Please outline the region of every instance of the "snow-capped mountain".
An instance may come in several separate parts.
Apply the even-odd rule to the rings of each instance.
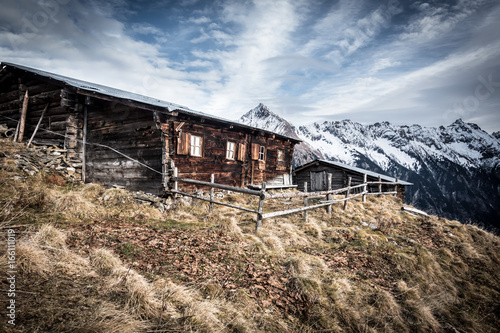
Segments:
[[[324,158],[323,154],[308,143],[306,142],[298,135],[299,131],[296,127],[283,118],[270,111],[268,107],[260,103],[258,106],[244,114],[238,121],[244,124],[263,129],[276,133],[303,140],[303,142],[295,146],[294,157],[293,162],[294,166],[301,165],[316,158]]]
[[[459,119],[449,126],[436,128],[415,125],[409,126],[398,126],[383,122],[365,126],[348,120],[314,123],[297,128],[282,118],[274,114],[262,104],[241,117],[240,122],[291,136],[298,137],[304,142],[297,147],[294,159],[294,165],[300,165],[316,158],[321,158],[336,161],[397,177],[415,183],[407,191],[407,202],[431,213],[466,222],[477,222],[500,228],[500,213],[498,209],[500,201],[500,137],[499,132],[490,135],[474,124],[466,123]]]

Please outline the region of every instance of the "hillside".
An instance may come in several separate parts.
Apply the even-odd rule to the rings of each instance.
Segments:
[[[488,134],[474,124],[466,123],[459,119],[447,127],[432,128],[417,125],[407,126],[397,126],[386,122],[364,125],[347,120],[307,124],[297,127],[271,112],[267,107],[260,105],[243,115],[239,121],[247,124],[250,118],[254,126],[279,132],[283,129],[287,129],[287,135],[291,131],[304,142],[297,147],[294,165],[301,165],[316,158],[320,158],[340,162],[373,171],[398,177],[414,184],[406,190],[407,202],[419,208],[437,215],[467,223],[479,223],[489,227],[500,228],[500,213],[497,206],[500,200],[500,142],[496,134]]]
[[[331,218],[322,210],[311,211],[307,223],[300,214],[265,221],[260,231],[255,235],[255,215],[217,206],[211,214],[206,204],[186,199],[158,201],[120,188],[107,189],[95,184],[83,185],[72,181],[69,174],[62,175],[38,157],[43,153],[39,148],[25,149],[22,145],[0,140],[0,226],[5,238],[7,230],[14,230],[16,241],[16,327],[7,324],[6,310],[8,283],[2,278],[0,331],[14,332],[349,332],[496,332],[500,324],[499,304],[500,292],[500,238],[475,226],[439,218],[414,215],[401,210],[401,204],[394,196],[370,197],[366,203],[354,199],[345,210],[335,204]],[[240,195],[220,193],[226,202],[251,205],[253,199]],[[2,242],[0,266],[5,273],[8,269],[6,242]],[[278,201],[277,206],[289,203]]]

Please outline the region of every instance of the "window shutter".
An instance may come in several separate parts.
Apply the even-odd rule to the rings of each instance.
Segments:
[[[188,155],[190,151],[191,136],[190,133],[182,132],[181,131],[178,138],[177,147],[177,154],[184,155]]]
[[[242,143],[239,143],[238,146],[237,159],[240,161],[244,161],[245,159],[246,149],[246,145]]]
[[[252,160],[258,160],[259,158],[259,151],[260,145],[255,143],[252,143],[251,150],[251,156]]]

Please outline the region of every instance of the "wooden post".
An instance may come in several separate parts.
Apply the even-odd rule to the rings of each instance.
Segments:
[[[262,185],[259,198],[259,203],[257,216],[256,231],[257,233],[260,228],[262,224],[263,216],[263,209],[265,197],[266,187],[266,182],[262,182]]]
[[[22,107],[21,114],[19,129],[19,135],[17,139],[18,142],[22,142],[24,134],[26,118],[28,106],[29,99],[28,90],[26,90],[24,98]]]
[[[304,193],[308,193],[308,183],[306,182],[304,182]],[[303,202],[304,200],[304,207],[307,207],[308,205],[308,198],[309,197],[305,196]],[[304,218],[307,223],[308,215],[308,211],[306,210],[304,210]]]
[[[328,185],[327,183],[328,189],[328,191],[331,191],[332,189],[332,174],[330,173],[328,173],[327,177]],[[327,212],[330,217],[332,214],[332,205],[328,205],[327,208]],[[332,194],[328,193],[330,194],[327,194],[326,199],[327,201],[331,201],[332,199]]]
[[[213,205],[214,193],[214,189],[212,186],[210,189],[210,202],[209,211],[212,212],[213,210]],[[210,182],[213,183],[214,183],[214,174],[211,174],[211,177]]]
[[[382,192],[382,189],[381,176],[378,177],[379,186],[378,184],[378,188],[379,196]]]
[[[173,177],[177,178],[178,176],[178,169],[179,168],[175,167],[173,173]],[[178,184],[177,180],[174,180],[174,186],[173,190],[176,191],[178,191]]]
[[[394,195],[396,198],[397,196],[397,194],[398,187],[397,183],[399,182],[399,178],[397,176],[395,179],[395,183],[396,183],[394,191],[397,193],[395,194]]]
[[[42,112],[41,116],[32,135],[27,145],[28,149],[30,147],[31,143],[35,136],[43,119],[44,115],[48,108],[49,104],[47,104]]]
[[[351,184],[352,178],[353,177],[348,177],[348,184],[345,198],[347,199],[344,202],[344,210],[346,210],[348,202],[347,198],[349,197]]]
[[[17,124],[15,133],[13,138],[13,142],[17,142],[17,141],[19,134],[20,121],[18,121]]]
[[[364,195],[363,193],[362,197],[362,202],[366,202],[366,199],[367,195],[366,196],[367,188],[367,174],[364,174],[363,177],[363,183],[365,184],[363,188]]]
[[[88,106],[91,102],[90,96],[86,96],[85,98],[85,102],[83,111],[84,115],[83,123],[82,144],[82,182],[85,183],[86,181],[86,162],[87,142],[88,120]]]

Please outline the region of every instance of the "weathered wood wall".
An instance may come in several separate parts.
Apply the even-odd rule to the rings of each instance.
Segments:
[[[81,177],[82,147],[82,121],[81,106],[74,96],[67,93],[62,86],[39,78],[32,74],[11,68],[0,75],[0,122],[15,129],[20,118],[21,109],[25,92],[28,91],[29,96],[23,141],[28,142],[33,133],[45,107],[47,108],[38,130],[32,142],[39,145],[54,145],[67,150],[67,160],[75,167],[77,177]]]
[[[140,190],[155,194],[162,194],[162,147],[161,132],[156,126],[152,112],[115,103],[95,100],[93,104],[87,106],[87,131],[86,138],[87,142],[85,159],[86,163],[86,181],[109,185],[116,185],[123,186],[131,190]],[[108,146],[122,153],[121,155]],[[148,165],[151,169],[144,166]]]
[[[327,165],[319,162],[301,170],[294,171],[293,176],[293,181],[298,187],[299,191],[304,191],[304,183],[307,182],[308,186],[307,192],[327,190],[327,174],[332,173],[332,189],[335,189],[347,187],[349,177],[351,177],[351,185],[353,186],[358,185],[363,183],[363,174],[342,168],[331,165]],[[404,192],[405,186],[399,185],[397,188],[398,194],[396,195],[404,201],[405,191]],[[387,192],[394,191],[395,187],[394,185],[382,185],[382,191]],[[379,188],[378,185],[368,185],[368,192],[373,193],[378,192]],[[366,181],[371,182],[378,181],[378,177],[368,176]],[[360,192],[363,189],[359,188]]]
[[[176,117],[170,117],[162,115],[160,118],[168,147],[168,158],[172,160],[178,169],[178,176],[182,178],[189,178],[204,181],[210,181],[210,175],[214,174],[216,183],[239,187],[243,187],[252,184],[258,185],[265,181],[273,181],[284,183],[289,176],[294,144],[288,140],[265,135],[260,131],[249,131],[227,127],[193,118],[184,117],[180,115]],[[189,136],[184,136],[187,134],[202,137],[202,145],[201,156],[191,156],[189,147],[191,142],[183,142],[183,140],[189,140]],[[265,161],[259,161],[252,152],[252,144],[257,144],[266,148],[266,154]],[[234,159],[226,159],[227,145],[228,141],[235,143],[235,152]],[[284,162],[278,163],[278,149],[284,152]],[[193,190],[192,186],[184,185],[183,189]]]
[[[43,110],[48,103],[49,105],[33,143],[39,144],[54,145],[64,149],[67,121],[67,107],[61,105],[61,87],[45,82],[21,71],[11,70],[0,75],[0,122],[8,125],[9,127],[16,128],[19,119],[24,95],[27,89],[29,96],[28,108],[25,129],[24,140],[28,141],[32,134],[39,120]]]
[[[15,129],[19,120],[24,94],[28,89],[29,99],[24,139],[28,141],[45,107],[49,105],[33,143],[44,145],[54,145],[67,149],[67,158],[87,182],[95,182],[107,185],[121,185],[133,190],[142,190],[160,195],[164,190],[162,173],[168,171],[168,163],[171,159],[179,169],[179,177],[210,181],[210,174],[215,174],[215,182],[228,185],[241,187],[252,184],[258,185],[265,181],[272,185],[288,185],[294,146],[296,142],[267,132],[234,126],[230,123],[177,112],[162,114],[145,110],[127,102],[119,103],[110,101],[117,99],[80,92],[64,83],[13,67],[5,67],[0,74],[0,121]],[[178,147],[182,132],[202,137],[202,157],[190,156],[188,142]],[[235,142],[235,155],[233,160],[226,158],[227,141]],[[259,161],[258,146],[265,146],[265,161]],[[282,161],[278,161],[278,149],[284,153]],[[189,150],[180,153],[179,148]]]

